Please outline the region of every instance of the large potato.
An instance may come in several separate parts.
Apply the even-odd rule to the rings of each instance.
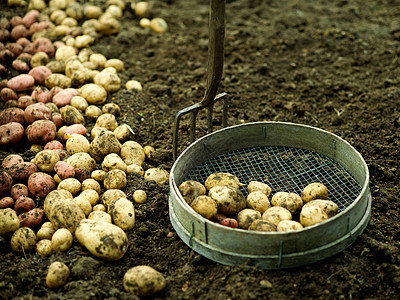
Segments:
[[[91,254],[99,258],[111,261],[119,260],[123,257],[128,248],[128,239],[126,233],[120,228],[118,226],[101,221],[97,221],[86,219],[80,222],[75,232],[75,236],[80,244],[86,248]]]
[[[215,200],[218,206],[218,212],[229,215],[235,214],[246,207],[246,200],[244,196],[240,190],[230,185],[219,185],[212,187],[209,191],[209,196]]]
[[[290,211],[282,207],[278,206],[273,206],[265,211],[262,215],[262,219],[277,226],[282,220],[291,220],[292,218]]]
[[[38,172],[31,174],[28,179],[28,187],[30,194],[31,195],[35,197],[44,198],[48,195],[47,194],[56,188],[56,184],[54,180],[51,176],[46,173],[41,172]]]
[[[135,223],[135,210],[132,202],[125,198],[120,198],[111,202],[108,207],[108,213],[111,215],[113,223],[125,231],[129,230],[133,228]]]
[[[144,178],[149,181],[154,181],[158,184],[168,183],[169,179],[169,172],[161,168],[150,168],[146,170],[144,174]]]
[[[137,266],[130,269],[126,272],[123,278],[123,284],[125,291],[126,291],[139,297],[151,296],[163,290],[166,285],[166,281],[164,277],[161,273],[150,267],[142,265],[143,266]]]
[[[45,198],[43,206],[45,213],[48,217],[52,208],[53,204],[59,200],[63,201],[64,200],[71,200],[73,199],[73,195],[68,191],[63,189],[58,188],[58,189],[52,191],[47,194]]]
[[[6,236],[10,235],[20,227],[20,222],[16,212],[12,209],[10,208],[6,208],[4,209],[0,209],[0,236]]]
[[[140,166],[142,165],[145,159],[145,154],[142,146],[136,142],[134,141],[128,141],[124,143],[123,143],[120,150],[121,150],[120,155],[127,165],[134,164],[136,164]]]
[[[216,186],[228,185],[233,187],[237,189],[239,189],[240,185],[241,185],[238,178],[234,175],[229,173],[219,172],[218,173],[214,173],[212,174],[206,179],[205,184],[206,189],[209,190],[213,187]]]
[[[310,184],[305,187],[301,194],[301,197],[304,203],[306,203],[312,200],[319,199],[327,199],[328,197],[328,191],[326,187],[326,186],[321,183],[316,182]]]

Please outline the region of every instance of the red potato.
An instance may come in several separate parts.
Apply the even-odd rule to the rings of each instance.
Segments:
[[[9,193],[13,184],[13,180],[11,176],[5,171],[0,171],[0,197]]]
[[[23,52],[23,48],[20,44],[16,43],[7,43],[5,47],[5,49],[7,49],[11,51],[14,55],[16,57],[17,57]]]
[[[16,58],[19,59],[20,59],[24,61],[29,64],[30,64],[30,60],[32,59],[32,55],[28,53],[24,52],[23,52]]]
[[[50,90],[50,91],[52,95],[52,97],[53,97],[63,90],[63,88],[56,86],[54,88],[53,86]]]
[[[1,17],[0,20],[0,29],[8,29],[10,27],[10,23],[8,19],[4,17]]]
[[[42,223],[44,215],[44,210],[40,208],[33,208],[33,209],[25,213],[20,214],[19,217],[20,223],[20,227],[29,227],[33,229],[34,228],[38,227]]]
[[[10,107],[0,111],[0,125],[3,125],[12,122],[17,122],[21,124],[24,124],[25,122],[24,115],[24,111],[20,108],[14,107]]]
[[[2,76],[6,74],[7,72],[7,68],[5,67],[1,64],[0,65],[0,76]]]
[[[6,169],[10,168],[14,165],[18,163],[24,162],[24,160],[20,155],[16,154],[11,154],[7,156],[3,159],[2,166],[3,167]]]
[[[22,24],[21,24],[14,27],[13,28],[10,33],[10,37],[15,41],[22,37],[27,37],[28,35],[28,31],[26,27]]]
[[[58,128],[62,127],[64,124],[64,120],[63,122],[62,115],[59,113],[53,112],[52,115],[52,120],[56,126]]]
[[[52,140],[56,137],[57,130],[56,126],[53,121],[47,120],[38,120],[36,121],[35,121],[27,127],[26,132],[27,137],[30,142],[36,144],[40,144],[48,142]]]
[[[10,23],[11,27],[13,27],[23,24],[23,22],[22,17],[18,16],[14,16],[10,19]]]
[[[25,128],[19,123],[15,122],[11,122],[0,126],[0,145],[3,145],[11,143],[16,143],[20,141],[21,141],[24,136],[25,132]]]
[[[59,154],[60,160],[64,160],[65,158],[69,157],[69,155],[67,151],[62,149],[54,149],[53,151],[57,152],[58,156]]]
[[[51,102],[53,96],[52,94],[46,87],[42,86],[36,86],[33,90],[31,96],[36,102],[47,103]],[[32,68],[31,72],[33,70]]]
[[[37,172],[37,167],[34,163],[30,162],[22,162],[14,165],[7,170],[7,172],[11,175],[13,179],[20,180],[24,180],[28,178],[32,174],[36,172]]]
[[[62,149],[60,150],[64,149],[64,148],[62,143],[56,140],[55,140],[48,142],[44,147],[45,150],[50,149],[48,150]]]
[[[6,87],[5,87],[1,90],[0,95],[1,99],[4,103],[5,102],[9,100],[18,100],[18,95],[13,89]]]
[[[6,29],[0,29],[0,42],[7,42],[9,40],[10,36],[10,32]]]
[[[0,200],[0,209],[9,208],[13,208],[14,206],[14,199],[11,197],[5,197],[1,199]]]
[[[34,23],[39,21],[40,17],[40,13],[39,11],[34,9],[35,10],[31,10],[25,14],[25,15],[22,19],[22,23],[28,28]]]
[[[38,102],[27,107],[24,112],[25,121],[29,124],[30,124],[37,120],[44,120],[42,119],[50,120],[51,118],[51,110],[44,103]]]
[[[78,181],[82,182],[86,179],[91,178],[91,173],[87,168],[81,167],[79,168],[75,168],[75,177]]]
[[[29,191],[27,186],[24,184],[20,183],[16,183],[11,187],[10,194],[11,198],[14,200],[18,199],[21,195],[27,196],[29,195]]]
[[[40,197],[38,198],[44,199],[49,192],[56,189],[56,184],[53,178],[49,175],[45,173],[41,172],[37,172],[32,174],[31,174],[29,178],[28,179],[28,188],[31,196],[36,197]]]
[[[35,99],[34,99],[30,96],[25,96],[27,95],[19,97],[18,102],[18,108],[25,110],[29,105],[34,104],[36,103]]]
[[[86,135],[87,131],[86,127],[84,125],[80,124],[74,124],[69,126],[63,131],[62,136],[64,141],[67,140],[66,135],[67,134],[71,135],[74,134],[80,134],[84,136]]]
[[[69,164],[63,161],[58,161],[55,165],[54,170],[57,174],[61,180],[68,179],[66,178],[71,178],[75,177],[75,168]]]
[[[42,37],[39,37],[31,44],[33,49],[33,54],[39,52],[44,52],[48,54],[50,56],[48,57],[53,57],[55,52],[55,48],[50,39]]]
[[[10,79],[7,83],[7,87],[12,89],[15,91],[22,91],[30,89],[34,86],[35,80],[33,76],[26,74],[22,74]]]
[[[15,59],[12,63],[12,68],[22,73],[23,72],[28,72],[30,69],[30,67],[28,63],[20,59]]]
[[[36,207],[35,203],[32,198],[23,195],[19,197],[15,202],[14,208],[18,215],[22,213],[23,213],[27,212]]]
[[[45,66],[38,66],[31,69],[28,74],[32,76],[33,76],[34,79],[36,84],[42,85],[46,84],[45,83],[46,78],[52,74],[52,71],[48,68]]]
[[[8,64],[9,62],[14,60],[15,56],[11,51],[7,49],[4,49],[0,51],[0,62]]]
[[[32,42],[30,41],[25,37],[22,37],[20,38],[15,42],[20,45],[24,48],[29,44]]]
[[[51,27],[50,22],[46,21],[40,21],[42,22],[37,22],[33,23],[29,29],[28,33],[29,37],[38,32],[40,32]]]
[[[232,218],[227,218],[223,219],[220,223],[221,225],[226,226],[232,228],[238,228],[238,224],[237,220],[236,220]]]
[[[72,97],[81,95],[80,94],[79,91],[73,88],[68,88],[61,91],[55,95],[53,97],[52,102],[58,106],[58,107],[62,107],[70,104]]]

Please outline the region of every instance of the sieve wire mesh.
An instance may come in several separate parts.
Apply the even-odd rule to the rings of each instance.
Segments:
[[[222,154],[200,164],[190,171],[185,180],[193,180],[204,183],[209,175],[216,172],[226,172],[236,175],[245,186],[240,188],[244,195],[247,196],[246,185],[251,181],[260,181],[269,185],[272,189],[272,195],[277,192],[283,191],[296,193],[300,195],[305,186],[313,182],[318,182],[322,183],[327,187],[329,194],[328,199],[334,201],[339,207],[339,212],[344,210],[347,207],[357,198],[363,188],[352,175],[340,164],[324,155],[311,151],[299,148],[275,146],[260,146],[232,151]]]

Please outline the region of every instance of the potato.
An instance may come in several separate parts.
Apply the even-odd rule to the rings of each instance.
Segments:
[[[141,176],[145,175],[144,174],[144,171],[142,167],[136,164],[131,164],[127,166],[127,168],[126,172],[128,175],[133,174],[137,174]]]
[[[44,222],[39,230],[38,229],[37,235],[37,239],[39,240],[46,239],[51,240],[52,237],[55,231],[55,230],[51,222],[45,222],[45,224]]]
[[[47,217],[49,215],[52,208],[53,204],[59,200],[63,201],[66,200],[71,200],[73,199],[73,195],[68,191],[63,189],[59,189],[49,192],[48,194],[45,198],[44,203],[44,210]]]
[[[60,228],[65,228],[74,233],[77,227],[81,220],[85,219],[86,216],[80,207],[72,201],[68,200],[62,200],[60,201],[55,201],[51,207],[50,213],[47,216],[50,220],[56,230]]]
[[[101,200],[105,207],[109,207],[108,206],[113,200],[117,200],[120,198],[128,198],[126,194],[122,191],[118,189],[110,189],[106,191],[105,191],[101,197]]]
[[[89,119],[97,119],[101,114],[102,116],[102,111],[98,106],[94,105],[89,105],[85,110],[85,117]]]
[[[138,190],[136,190],[133,194],[133,199],[135,202],[136,203],[142,204],[143,203],[147,200],[147,195],[145,191],[140,189]]]
[[[145,156],[143,148],[141,145],[134,141],[128,141],[124,143],[123,143],[120,149],[120,155],[127,165],[134,164],[141,166],[145,160]]]
[[[212,219],[216,215],[218,211],[218,207],[216,202],[215,201],[215,200],[208,196],[202,195],[201,195],[197,197],[190,203],[191,208],[206,219]]]
[[[271,199],[271,204],[274,206],[279,206],[283,207],[287,209],[291,212],[292,215],[298,213],[301,209],[303,205],[303,202],[300,196],[294,193],[282,192],[277,192]]]
[[[99,258],[111,261],[119,260],[123,257],[128,248],[128,239],[126,234],[122,229],[115,225],[100,221],[85,219],[80,222],[75,232],[75,236],[79,243],[83,246],[93,255]]]
[[[277,226],[277,231],[280,232],[285,232],[299,230],[303,228],[303,227],[299,222],[292,220],[284,220],[280,222],[279,222]]]
[[[118,154],[120,152],[121,146],[118,140],[114,135],[112,132],[109,132],[105,131],[95,136],[90,145],[90,149],[89,152],[90,154],[95,160],[100,162],[105,156],[111,153],[116,153]],[[124,158],[121,152],[121,156],[124,160],[127,163],[125,159]]]
[[[282,207],[278,206],[273,206],[265,211],[262,215],[262,219],[268,221],[268,222],[273,224],[276,226],[278,225],[280,221],[285,220],[291,220],[292,218],[290,211]]]
[[[220,223],[221,225],[232,228],[238,228],[238,223],[236,219],[232,218],[225,218],[220,221]]]
[[[50,192],[56,188],[56,184],[51,176],[45,173],[41,172],[38,172],[31,174],[28,179],[28,187],[30,194],[34,197],[45,198],[49,192]]]
[[[42,239],[38,241],[35,247],[36,251],[36,253],[40,255],[41,256],[51,256],[49,255],[53,254],[53,250],[51,246],[51,242],[50,239]]]
[[[58,251],[62,252],[66,251],[71,248],[73,240],[73,237],[71,232],[67,229],[63,228],[60,228],[56,230],[52,236],[51,241],[51,247],[54,251]]]
[[[64,89],[72,87],[71,86],[71,79],[67,76],[63,74],[57,73],[56,73],[52,70],[53,73],[47,77],[46,77],[45,81],[45,85],[48,89],[52,89],[54,87],[59,87]],[[45,66],[49,68],[50,70],[51,68],[48,63],[48,65]]]
[[[36,172],[37,172],[37,167],[34,163],[28,162],[23,162],[14,165],[6,171],[12,176],[13,179],[20,180],[24,180],[28,179],[30,175]]]
[[[117,71],[118,72],[122,71],[124,68],[124,62],[122,60],[118,59],[108,59],[105,63],[104,67],[106,68],[111,67],[115,68]]]
[[[14,202],[15,202],[13,198],[11,197],[4,197],[0,199],[0,209],[11,208],[15,207],[14,206]]]
[[[45,61],[49,59],[47,54],[43,52],[38,52],[32,56],[31,63],[32,67],[33,67],[29,72],[28,74],[31,75],[34,79],[35,83],[39,85],[45,85],[47,77],[48,78],[53,73],[51,69],[46,66],[48,62]]]
[[[91,178],[97,181],[103,181],[104,179],[104,175],[105,177],[106,172],[102,170],[94,170],[91,174]],[[129,172],[126,173],[130,174]]]
[[[271,205],[266,194],[260,191],[255,191],[250,193],[249,193],[247,197],[246,198],[246,203],[247,207],[254,209],[258,211],[262,214],[263,213],[269,208],[271,207]]]
[[[218,211],[224,214],[231,215],[237,213],[246,207],[246,200],[244,196],[240,190],[232,186],[228,185],[218,185],[211,188],[208,195],[215,200],[218,206]]]
[[[49,141],[49,142],[45,144],[44,149],[46,150],[50,150],[61,149],[61,151],[64,147],[62,143],[56,140],[52,140],[54,141]]]
[[[62,119],[66,125],[79,124],[85,124],[85,119],[84,117],[79,110],[70,105],[67,105],[60,108],[60,112],[62,117]]]
[[[17,122],[23,125],[25,123],[24,112],[21,108],[15,107],[9,107],[1,111],[0,112],[0,125],[3,125],[12,122]]]
[[[19,227],[13,234],[11,238],[11,247],[13,251],[20,253],[24,253],[34,249],[37,240],[35,232],[30,228],[28,227]]]
[[[73,154],[82,152],[87,153],[89,153],[90,145],[90,143],[86,137],[80,134],[73,134],[68,137],[68,138],[66,142],[66,149],[68,153],[72,155]]]
[[[84,125],[80,124],[74,124],[69,126],[68,126],[63,130],[61,135],[62,139],[66,141],[70,135],[75,134],[80,134],[84,136],[86,135],[87,131],[86,127]]]
[[[194,199],[195,199],[199,196],[207,194],[206,193],[206,189],[203,184],[193,180],[188,180],[190,181],[185,181],[180,184],[179,189],[180,192],[185,201],[190,205]]]
[[[300,213],[300,222],[304,227],[308,227],[322,222],[328,219],[328,215],[323,211],[321,207],[315,206],[310,206],[306,207],[303,207]]]
[[[3,166],[6,170],[7,169],[18,163],[24,162],[24,160],[20,155],[16,154],[10,154],[5,157],[2,162],[2,168]]]
[[[82,167],[86,168],[91,172],[95,169],[96,165],[96,161],[87,153],[75,153],[66,159],[66,162],[75,168]]]
[[[264,219],[258,219],[254,221],[253,222],[248,228],[248,230],[253,231],[272,232],[276,232],[277,230],[277,228],[275,224],[271,223]]]
[[[20,123],[16,122],[11,122],[0,126],[0,145],[13,144],[18,142],[22,140],[24,136],[25,132],[24,128]]]
[[[97,192],[97,194],[100,194],[101,190],[101,187],[99,183],[95,180],[91,178],[87,178],[89,179],[85,179],[82,183],[82,191],[88,190],[93,190]]]
[[[54,169],[54,171],[57,173],[58,177],[62,180],[69,178],[73,178],[75,175],[75,168],[66,162],[64,161],[59,161],[55,164]]]
[[[93,211],[100,211],[105,212],[107,211],[106,207],[102,204],[95,204],[97,205],[93,206]],[[110,217],[110,222],[108,223],[112,223],[111,219],[111,215]]]
[[[90,83],[83,85],[80,89],[80,93],[83,98],[85,98],[88,103],[94,105],[101,105],[105,103],[107,99],[107,93],[106,89],[102,86],[97,84],[91,83]]]
[[[334,202],[330,200],[315,199],[308,202],[303,206],[303,208],[305,207],[314,206],[319,207],[327,214],[328,218],[330,218],[336,215],[338,211],[338,205]]]
[[[58,106],[58,107],[62,107],[68,105],[70,105],[72,97],[79,96],[79,91],[73,88],[66,88],[58,93],[52,98],[52,102]]]
[[[98,127],[102,127],[108,129],[106,130],[114,131],[118,126],[118,124],[114,115],[109,113],[104,113],[97,118],[95,126]]]
[[[154,32],[159,33],[163,33],[168,30],[168,26],[165,20],[157,17],[151,20],[150,27]]]
[[[9,100],[18,100],[18,96],[17,92],[7,87],[5,87],[1,89],[0,95],[1,99],[3,102],[7,102]]]
[[[125,274],[123,278],[123,285],[126,292],[133,294],[139,297],[143,297],[152,296],[165,289],[166,285],[166,281],[164,277],[161,273],[150,267],[144,265],[140,265],[129,269]]]
[[[69,270],[68,266],[61,262],[57,261],[54,261],[49,267],[46,277],[46,284],[50,289],[54,289],[64,286],[67,281],[70,274],[70,270]]]
[[[125,173],[127,169],[127,165],[126,164],[118,154],[112,153],[105,156],[103,161],[101,165],[102,170],[106,171],[107,172],[111,170],[118,169],[124,171]]]
[[[150,159],[152,155],[155,151],[154,147],[147,145],[148,146],[144,146],[143,149],[144,152],[146,157]]]
[[[35,103],[28,106],[26,108],[24,112],[24,118],[27,123],[30,124],[37,120],[41,120],[44,119],[48,120],[51,119],[51,111],[44,103],[38,102],[40,103]]]
[[[272,189],[266,184],[262,182],[256,181],[250,181],[247,186],[247,190],[249,194],[250,193],[255,191],[259,191],[263,192],[268,198],[270,196]]]
[[[103,16],[99,18],[100,26],[99,25],[99,30],[102,34],[106,35],[110,35],[118,33],[120,28],[120,24],[117,20],[107,13],[108,14],[103,14]]]
[[[3,208],[5,209],[0,209],[0,236],[1,236],[5,237],[10,235],[16,231],[20,226],[20,222],[16,212],[13,209],[9,208]]]
[[[30,150],[36,153],[40,152],[40,151],[44,150],[44,146],[43,145],[33,144],[32,144],[30,148]]]
[[[102,71],[97,74],[94,78],[94,83],[98,85],[103,87],[107,92],[114,92],[118,91],[121,87],[121,80],[117,74],[109,73],[111,72],[106,72]]]
[[[74,46],[77,48],[82,48],[87,47],[95,41],[95,38],[87,34],[82,35],[78,36],[77,36],[75,40]]]
[[[205,186],[207,190],[210,190],[212,187],[217,186],[228,185],[238,189],[241,185],[238,178],[235,175],[227,173],[220,172],[218,173],[214,173],[208,176],[208,177],[205,182]]]
[[[15,201],[15,203],[14,208],[18,215],[29,211],[34,208],[35,208],[35,203],[32,198],[22,195]]]
[[[92,211],[88,216],[88,218],[89,220],[100,221],[106,222],[111,224],[112,222],[112,218],[110,214],[104,211],[96,210],[97,211]]]
[[[121,198],[111,201],[108,207],[108,212],[112,218],[112,222],[123,230],[125,231],[129,230],[133,228],[135,223],[135,210],[132,202],[125,198]]]
[[[131,6],[134,11],[135,15],[139,17],[140,18],[148,18],[151,16],[152,12],[152,7],[151,3],[144,1],[140,1],[136,3],[134,1]]]
[[[64,189],[68,191],[73,195],[75,196],[76,195],[81,191],[81,184],[77,179],[73,178],[68,178],[63,180],[58,184],[58,188],[60,189]]]
[[[247,208],[240,211],[237,216],[238,226],[239,228],[248,229],[249,227],[255,220],[260,219],[261,219],[261,213],[257,210]]]
[[[70,105],[81,111],[85,111],[88,106],[87,100],[80,96],[74,96],[71,98]]]
[[[126,185],[127,184],[126,173],[123,171],[118,169],[114,169],[106,173],[105,177],[103,182],[104,186],[107,190],[112,189],[123,189]]]
[[[158,184],[162,184],[170,182],[169,181],[169,172],[161,168],[150,168],[145,171],[144,178],[149,181],[154,181]]]
[[[25,95],[18,98],[18,108],[24,110],[30,105],[34,104],[38,101],[31,96],[29,96]],[[23,124],[22,122],[21,124]]]
[[[59,155],[53,150],[43,150],[36,154],[36,155],[32,161],[41,171],[46,172],[50,172],[54,171],[54,168],[56,164],[60,159]]]
[[[143,90],[142,84],[139,81],[135,80],[128,80],[125,85],[125,88],[128,90],[134,90],[140,92]]]
[[[55,59],[58,61],[66,61],[71,57],[77,54],[77,52],[75,48],[71,46],[67,46],[66,45],[59,47],[55,52]]]
[[[100,133],[107,132],[112,132],[103,127],[99,127],[95,126],[96,127],[93,127],[91,131],[91,135],[93,138],[100,134]]]
[[[326,187],[326,186],[321,183],[316,182],[310,184],[305,187],[301,194],[301,197],[304,203],[306,203],[312,200],[319,199],[323,199],[323,200],[328,198],[328,191]]]
[[[22,74],[14,77],[7,81],[7,87],[15,91],[22,91],[30,89],[34,86],[35,80],[33,76],[26,74]]]
[[[99,194],[96,190],[92,189],[84,189],[86,190],[82,190],[82,191],[79,195],[79,197],[81,197],[85,199],[93,206],[97,204],[99,200]]]
[[[56,125],[52,121],[48,120],[37,120],[27,127],[26,132],[27,137],[30,142],[36,144],[46,143],[52,140],[56,137],[57,129]]]

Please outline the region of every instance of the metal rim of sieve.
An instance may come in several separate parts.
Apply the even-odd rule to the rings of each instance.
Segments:
[[[361,156],[348,142],[333,134],[311,126],[282,122],[256,122],[228,127],[207,135],[194,142],[179,156],[171,170],[170,179],[170,216],[172,224],[183,241],[202,255],[221,263],[233,265],[249,260],[263,268],[269,269],[291,267],[310,263],[337,253],[354,242],[355,237],[363,231],[369,219],[371,200],[369,188],[369,175],[367,165]],[[205,219],[193,211],[180,194],[178,188],[180,183],[189,179],[204,182],[207,176],[215,172],[228,172],[237,176],[241,182],[246,184],[251,180],[259,180],[270,185],[274,193],[280,191],[300,193],[306,184],[317,181],[324,183],[330,193],[329,198],[339,205],[339,213],[325,222],[296,231],[287,233],[273,232],[252,232],[241,229],[230,229]],[[269,242],[258,252],[247,248],[243,249],[234,243],[256,243],[265,241],[266,236]],[[323,238],[323,241],[311,242],[307,246],[302,239],[306,239],[308,232],[313,239]],[[213,235],[222,234],[221,239],[233,240],[225,243]],[[245,186],[241,190],[246,194]],[[327,237],[331,232],[332,238]]]

